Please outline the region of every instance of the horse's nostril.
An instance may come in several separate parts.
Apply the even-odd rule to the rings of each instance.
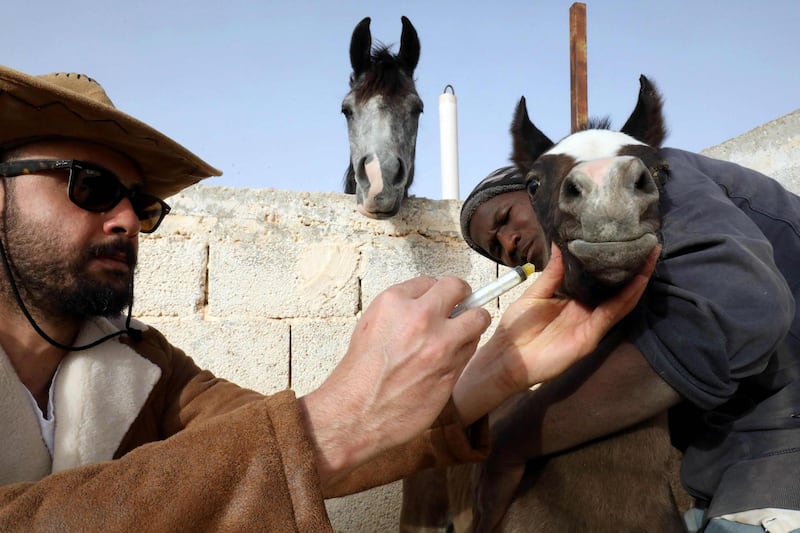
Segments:
[[[562,190],[564,195],[569,198],[575,199],[580,197],[582,193],[581,188],[571,179],[567,179],[564,183]]]
[[[366,165],[366,158],[364,157],[359,160],[355,174],[356,182],[360,184],[363,187],[368,187],[369,181],[367,176]]]
[[[402,159],[397,158],[398,165],[396,174],[392,178],[393,185],[398,186],[402,185],[404,181],[405,177],[405,167]]]
[[[634,190],[646,193],[650,193],[654,192],[656,187],[653,179],[651,175],[647,170],[642,170],[644,171],[640,172],[634,184]]]

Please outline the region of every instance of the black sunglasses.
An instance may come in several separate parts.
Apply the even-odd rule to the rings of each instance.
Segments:
[[[76,206],[91,212],[105,212],[112,209],[125,198],[129,199],[140,222],[140,233],[153,233],[171,209],[163,200],[134,189],[130,189],[123,185],[115,174],[108,170],[98,166],[75,160],[24,160],[0,163],[0,177],[9,178],[53,170],[69,170],[68,193],[69,198]]]

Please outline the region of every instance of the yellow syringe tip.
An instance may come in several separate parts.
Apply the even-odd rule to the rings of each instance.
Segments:
[[[530,276],[535,272],[535,268],[534,265],[530,263],[525,263],[527,264],[522,265],[522,268],[528,278]]]

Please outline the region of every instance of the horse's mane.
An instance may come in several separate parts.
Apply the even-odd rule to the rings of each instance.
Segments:
[[[355,93],[356,101],[361,102],[376,94],[381,94],[389,98],[407,94],[413,87],[413,80],[406,70],[406,66],[389,50],[389,46],[379,45],[371,52],[371,67],[361,75],[351,74],[350,85]]]

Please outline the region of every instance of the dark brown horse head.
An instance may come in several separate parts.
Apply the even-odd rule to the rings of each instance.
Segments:
[[[592,305],[614,293],[638,272],[657,243],[660,226],[659,191],[668,170],[658,151],[666,135],[662,112],[662,98],[653,84],[641,75],[638,101],[634,110],[620,131],[610,131],[608,120],[591,122],[586,128],[554,143],[530,121],[524,96],[517,105],[511,128],[513,142],[512,159],[526,178],[528,192],[547,241],[556,243],[562,252],[565,268],[562,292]]]
[[[413,75],[420,56],[420,45],[416,30],[406,17],[402,17],[401,43],[399,52],[394,56],[385,45],[373,49],[368,16],[355,27],[350,46],[350,60],[353,71],[350,78],[350,91],[343,100],[342,111],[346,118],[350,145],[350,162],[345,177],[344,193],[356,194],[358,212],[372,218],[389,218],[397,213],[413,181],[416,142],[419,116],[423,109],[423,104],[416,90]]]

